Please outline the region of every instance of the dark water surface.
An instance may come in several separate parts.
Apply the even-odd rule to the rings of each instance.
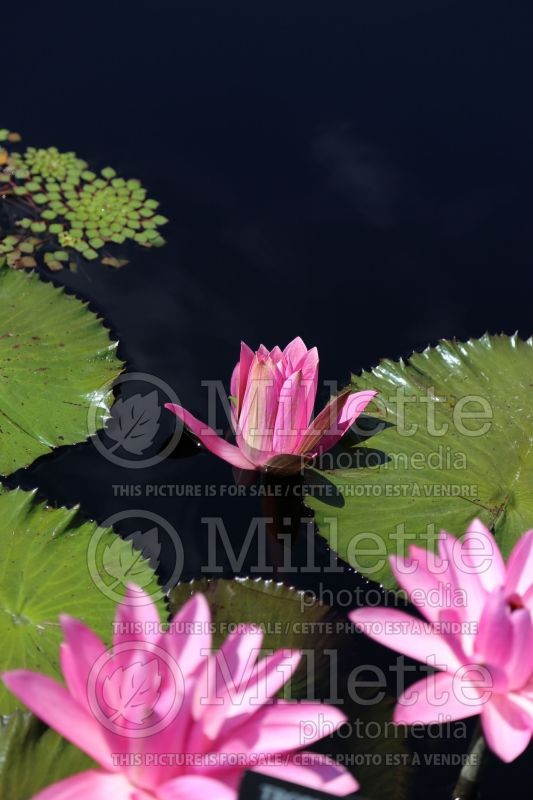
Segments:
[[[314,2],[161,2],[26,3],[2,12],[2,124],[21,131],[27,144],[72,149],[96,166],[113,165],[121,175],[140,177],[169,219],[166,248],[136,252],[124,271],[107,270],[91,263],[77,273],[53,278],[91,302],[120,340],[119,352],[130,370],[155,375],[173,387],[186,407],[205,419],[208,399],[202,380],[229,380],[242,338],[252,346],[285,344],[297,334],[320,349],[322,378],[346,382],[352,373],[451,336],[466,338],[488,331],[531,334],[533,274],[533,115],[531,93],[533,15],[530,2]],[[184,578],[196,576],[208,559],[204,517],[221,516],[236,550],[244,541],[251,519],[262,512],[255,498],[146,496],[146,485],[232,484],[231,467],[183,442],[179,455],[142,471],[112,465],[88,443],[62,450],[11,478],[10,484],[37,487],[49,500],[62,504],[80,503],[86,514],[101,521],[122,510],[150,510],[162,516],[178,531],[185,548]],[[531,759],[525,756],[509,768],[493,765],[485,783],[484,798],[499,798],[508,781],[526,777]],[[453,772],[433,771],[425,777],[433,798],[448,798]],[[359,578],[349,571],[331,580],[334,588],[353,585]],[[141,497],[121,496],[117,486],[140,485]],[[315,587],[320,577],[295,574],[294,583]],[[124,535],[140,528],[135,516],[117,527]],[[296,544],[296,562],[305,556],[305,531]],[[161,434],[170,436],[173,420],[166,416]],[[317,559],[324,562],[329,556],[319,542]],[[241,571],[255,560],[251,552]]]

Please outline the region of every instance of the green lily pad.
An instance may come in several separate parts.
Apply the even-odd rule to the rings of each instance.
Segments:
[[[112,400],[111,383],[123,368],[115,353],[117,344],[109,339],[109,334],[95,314],[89,311],[84,303],[49,284],[40,281],[36,275],[0,269],[0,474],[7,474],[30,464],[38,457],[61,445],[75,444],[88,436],[87,415],[90,404],[98,406],[97,422],[100,427],[107,416]]]
[[[135,581],[157,600],[164,615],[165,609],[155,574],[146,560],[134,550],[131,541],[122,540],[110,529],[101,529],[95,522],[83,520],[78,509],[53,509],[35,501],[35,492],[17,491],[0,490],[0,551],[2,555],[2,570],[0,576],[0,672],[18,668],[26,668],[60,678],[58,655],[62,634],[58,617],[63,612],[81,620],[100,635],[105,642],[110,643],[116,606],[115,595],[123,596],[129,579],[127,570],[123,569],[118,580],[113,564],[134,564]],[[20,705],[16,698],[0,683],[0,714],[8,714]]]
[[[522,533],[533,526],[533,360],[533,340],[487,334],[480,339],[463,342],[442,340],[437,346],[412,355],[407,361],[384,360],[373,370],[352,378],[353,389],[376,389],[380,395],[369,409],[381,431],[351,450],[354,468],[338,468],[336,462],[320,473],[321,491],[306,500],[315,512],[320,532],[335,550],[357,570],[389,587],[395,585],[387,561],[388,553],[403,553],[408,542],[430,547],[441,529],[461,536],[472,519],[478,516],[494,533],[505,556]]]
[[[289,684],[281,690],[282,696],[289,698],[322,699],[335,689],[331,685],[331,675],[338,672],[336,659],[339,653],[351,648],[354,640],[350,624],[329,606],[303,592],[271,580],[238,578],[234,579],[201,579],[177,585],[169,593],[171,617],[195,592],[203,592],[210,605],[214,625],[213,646],[218,648],[231,631],[233,626],[244,623],[253,623],[261,627],[264,634],[263,651],[270,652],[280,649],[297,649],[303,652],[302,662]]]
[[[0,719],[0,797],[12,800],[29,800],[46,787],[69,776],[96,767],[95,763],[86,755],[46,726],[30,713],[17,710],[10,715]]]

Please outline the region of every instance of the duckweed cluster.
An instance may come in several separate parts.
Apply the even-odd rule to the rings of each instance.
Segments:
[[[113,267],[123,266],[128,261],[114,256],[109,248],[131,241],[146,247],[157,247],[166,243],[158,230],[168,220],[157,212],[158,202],[147,197],[147,191],[138,180],[119,177],[113,168],[107,167],[97,173],[89,169],[89,165],[73,152],[60,152],[56,147],[42,148],[29,147],[21,153],[0,149],[0,195],[9,220],[7,233],[0,241],[0,257],[4,256],[8,265],[15,268],[29,268],[37,266],[37,254],[51,270],[59,270],[65,266],[76,267],[79,257],[88,261],[98,260]],[[0,129],[0,142],[17,141],[9,131]],[[6,154],[2,162],[1,152]]]

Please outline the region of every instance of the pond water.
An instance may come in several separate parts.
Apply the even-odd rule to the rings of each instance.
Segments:
[[[346,383],[351,375],[385,357],[395,358],[445,337],[469,338],[489,331],[531,334],[533,175],[533,114],[529,100],[532,18],[527,3],[410,2],[406,7],[391,0],[370,4],[349,2],[221,3],[197,1],[89,5],[86,12],[66,5],[52,23],[48,3],[33,7],[31,28],[24,22],[24,8],[10,9],[11,27],[25,33],[2,44],[16,59],[22,46],[28,55],[10,73],[3,122],[23,132],[26,143],[71,149],[98,166],[112,165],[121,174],[140,177],[169,219],[166,247],[153,251],[132,251],[130,264],[119,272],[90,264],[77,273],[54,275],[53,280],[89,300],[120,340],[119,353],[129,370],[155,376],[173,388],[184,405],[204,420],[207,415],[206,379],[229,381],[241,338],[252,346],[285,344],[297,334],[320,349],[321,378]],[[258,498],[230,496],[231,468],[184,439],[173,456],[145,469],[124,468],[103,457],[90,442],[60,451],[10,478],[9,484],[36,488],[53,503],[80,504],[86,514],[101,521],[125,511],[158,513],[176,529],[184,545],[183,579],[198,576],[209,559],[205,518],[220,516],[236,551],[243,546],[251,520],[262,513]],[[531,767],[524,757],[509,768],[494,763],[487,774],[483,798],[495,798]],[[456,769],[425,773],[417,794],[447,799]],[[215,486],[211,496],[162,496],[161,486]],[[334,590],[355,585],[361,577],[349,570],[326,579]],[[325,575],[295,571],[292,583],[314,589]],[[307,553],[304,524],[295,544],[294,563],[303,564]],[[123,535],[139,530],[141,513],[116,524]],[[160,444],[172,433],[173,418],[163,415]],[[326,565],[329,554],[317,540],[317,563]],[[230,575],[231,562],[220,552],[221,568]],[[252,550],[241,565],[243,575],[255,558]],[[166,579],[172,568],[162,555],[161,572]],[[280,557],[271,547],[269,564]],[[330,394],[322,385],[320,403]]]

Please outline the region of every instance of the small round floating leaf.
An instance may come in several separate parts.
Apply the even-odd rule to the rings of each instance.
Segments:
[[[51,258],[45,261],[48,268],[52,271],[56,272],[61,271],[64,267],[64,265],[59,261],[55,259]]]
[[[63,231],[63,227],[62,225],[58,223],[54,223],[49,226],[49,232],[55,235],[59,234]]]
[[[102,264],[110,266],[114,268],[120,268],[124,266],[128,263],[128,259],[121,259],[110,256],[105,256],[102,260]]]
[[[40,205],[45,204],[48,200],[48,198],[46,194],[40,192],[35,194],[34,193],[33,198],[34,202]]]
[[[18,265],[25,269],[32,269],[37,266],[37,262],[33,256],[24,256],[19,259]]]
[[[91,182],[95,180],[97,175],[93,172],[89,170],[84,170],[81,174],[81,178],[86,181]]]
[[[30,227],[31,227],[32,232],[37,233],[42,233],[46,231],[47,227],[45,223],[43,222],[33,222]]]
[[[98,258],[98,252],[95,250],[90,248],[86,248],[83,252],[83,257],[88,260],[94,260]]]
[[[114,178],[116,176],[116,172],[113,168],[109,167],[107,167],[101,170],[101,174],[104,178],[109,180],[110,179]]]

